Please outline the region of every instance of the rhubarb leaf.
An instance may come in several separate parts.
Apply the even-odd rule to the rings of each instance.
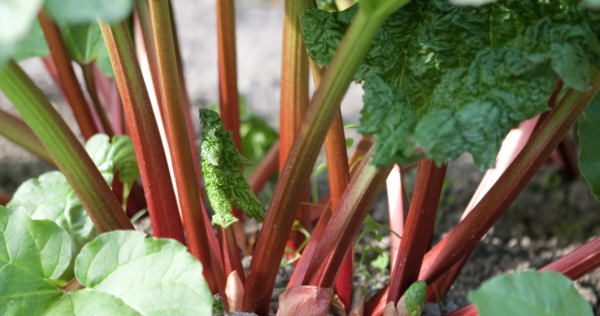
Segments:
[[[70,248],[72,251],[72,261],[61,278],[64,282],[73,278],[74,261],[75,257],[86,243],[90,241],[98,235],[93,223],[73,190],[67,180],[61,172],[57,171],[50,171],[37,178],[29,179],[20,186],[7,206],[11,208],[22,208],[26,214],[34,220],[50,220],[56,223],[70,235],[72,244]]]
[[[36,57],[44,57],[49,56],[50,52],[45,39],[43,31],[40,25],[38,20],[36,19],[29,32],[26,36],[19,40],[12,54],[12,58],[16,61],[21,61],[29,58]]]
[[[390,16],[376,36],[371,49],[355,76],[356,82],[364,82],[364,104],[359,132],[373,135],[376,142],[376,150],[372,160],[376,165],[405,164],[427,156],[440,164],[454,159],[464,152],[472,153],[477,167],[486,168],[494,167],[496,155],[506,134],[521,122],[547,110],[546,100],[553,88],[556,78],[561,77],[567,86],[580,90],[587,90],[589,81],[588,71],[591,64],[600,64],[600,44],[597,38],[598,15],[577,2],[570,5],[558,1],[524,0],[507,0],[477,7],[462,7],[453,5],[444,0],[411,1]],[[305,40],[310,57],[322,66],[330,62],[357,9],[356,5],[343,12],[329,13],[322,10],[307,10],[302,20]]]
[[[71,242],[67,233],[50,220],[31,220],[24,212],[0,207],[0,279],[3,285],[0,289],[0,315],[57,316],[67,315],[82,316],[95,316],[118,315],[123,316],[162,315],[209,315],[212,307],[212,295],[202,275],[202,266],[179,242],[169,239],[146,238],[144,233],[132,231],[118,231],[105,233],[84,247],[76,260],[75,273],[79,282],[87,288],[70,293],[63,292],[52,280],[62,275],[71,258]]]
[[[483,283],[479,289],[469,293],[469,300],[476,305],[480,316],[513,316],[538,315],[557,316],[570,315],[593,316],[592,308],[573,286],[573,281],[563,275],[553,271],[538,272],[530,270],[507,275],[501,275]]]
[[[62,36],[72,59],[77,62],[82,63],[87,63],[95,61],[106,49],[103,37],[98,23],[95,21],[91,23],[69,25],[65,23],[59,23]]]
[[[10,57],[18,44],[18,42],[28,34],[36,18],[38,12],[43,3],[43,0],[0,0],[0,66],[6,62]]]
[[[100,18],[110,23],[118,22],[128,16],[132,10],[132,0],[88,0],[84,1],[78,0],[45,0],[44,9],[58,21],[63,21],[70,24],[79,24],[91,22],[97,22],[97,19]]]
[[[31,220],[22,210],[9,209],[0,205],[0,285],[0,315],[29,315],[34,316],[41,315],[55,303],[64,293],[50,280],[56,279],[61,276],[71,260],[71,241],[68,234],[54,223],[48,220],[38,221]]]
[[[29,179],[18,188],[8,206],[12,208],[23,207],[26,213],[34,220],[52,220],[69,233],[72,240],[72,262],[61,279],[68,281],[73,277],[74,259],[85,244],[94,239],[98,233],[87,213],[74,191],[62,173],[58,171],[50,171],[37,178]],[[108,135],[98,134],[88,140],[85,147],[92,159],[96,164],[107,183],[111,184],[115,173],[119,171],[121,182],[128,183],[133,181],[139,176],[139,171],[132,142],[127,136],[116,136],[110,144]]]
[[[139,167],[136,159],[134,146],[130,137],[121,135],[113,137],[111,142],[109,136],[102,134],[96,134],[86,142],[85,148],[107,182],[112,183],[113,177],[116,172],[119,172],[119,179],[124,183],[130,183],[135,181],[140,175]]]
[[[600,137],[600,97],[596,97],[588,106],[582,116],[581,123],[579,126],[578,133],[580,140],[580,144],[581,150],[579,160],[579,167],[582,174],[589,183],[592,189],[592,193],[595,195],[596,199],[600,200],[600,149],[598,146],[598,140]]]
[[[208,196],[215,213],[212,220],[213,224],[217,224],[226,228],[238,220],[231,212],[232,207],[243,210],[248,217],[255,218],[258,222],[262,222],[265,216],[262,210],[262,206],[238,167],[243,164],[251,164],[239,152],[235,146],[231,130],[226,132],[218,113],[207,109],[200,109],[200,118],[202,126],[201,164]]]
[[[212,295],[202,275],[202,264],[187,251],[185,246],[171,239],[146,238],[145,233],[133,231],[115,231],[101,235],[83,248],[76,261],[75,273],[78,281],[87,288],[78,291],[70,297],[77,315],[210,315],[213,300]]]

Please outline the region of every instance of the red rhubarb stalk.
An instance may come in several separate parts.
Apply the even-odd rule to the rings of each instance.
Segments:
[[[464,254],[473,249],[482,236],[486,233],[514,200],[569,131],[571,127],[600,89],[600,73],[596,70],[589,91],[581,92],[570,89],[548,116],[517,157],[502,175],[491,189],[475,207],[471,213],[462,221],[437,245],[426,255],[419,279],[431,283],[461,258]]]
[[[179,84],[179,78],[172,34],[168,1],[150,0],[149,6],[152,23],[152,30],[160,84],[157,88],[162,90],[162,102],[164,110],[163,116],[166,134],[169,145],[178,197],[179,206],[190,251],[195,257],[199,259],[203,266],[205,278],[210,280],[216,277],[217,282],[212,282],[212,289],[219,288],[224,290],[224,280],[213,274],[218,270],[213,269],[207,233],[199,193],[186,126]]]
[[[504,140],[501,148],[497,156],[495,168],[489,169],[484,176],[468,205],[463,213],[461,220],[465,218],[475,206],[491,188],[520,152],[527,142],[532,134],[540,116],[539,115],[531,119],[522,122],[518,128],[511,130]],[[437,302],[442,299],[455,281],[470,255],[470,252],[441,277],[436,280],[428,289],[427,297],[427,301],[432,302]]]
[[[71,64],[72,61],[57,24],[53,21],[44,13],[40,11],[38,18],[52,56],[56,69],[69,104],[70,104],[83,136],[86,140],[99,132],[96,126],[89,106],[85,98],[82,90],[76,77]]]
[[[391,167],[378,168],[368,163],[362,163],[358,168],[356,175],[351,181],[332,216],[318,245],[303,282],[304,285],[312,285],[323,288],[329,288],[333,286],[343,261],[371,206],[385,182]],[[364,159],[368,161],[374,150],[373,146]]]
[[[278,169],[279,155],[280,148],[279,141],[276,141],[269,149],[265,155],[257,165],[248,179],[248,183],[249,183],[254,193],[257,194],[261,191],[264,186],[273,175]]]
[[[418,280],[421,265],[429,244],[429,240],[435,224],[435,217],[446,173],[447,165],[436,166],[433,160],[421,160],[418,167],[417,180],[406,222],[402,236],[403,240],[398,251],[390,282],[390,292],[386,301],[396,303],[411,284]]]
[[[390,233],[391,243],[391,272],[393,275],[397,255],[400,247],[401,239],[396,234],[402,236],[404,231],[404,226],[410,205],[410,200],[404,181],[404,172],[398,165],[394,165],[386,181],[386,186],[388,198],[388,203],[390,227],[391,230],[397,234]]]
[[[158,127],[151,108],[149,97],[135,53],[134,47],[128,32],[126,24],[122,22],[111,26],[104,22],[100,22],[101,28],[107,47],[123,103],[127,120],[131,125],[132,138],[143,183],[145,188],[149,214],[155,236],[175,239],[185,245],[186,242],[174,192],[171,182],[167,162],[158,131]]]
[[[280,145],[279,160],[280,174],[282,170],[307,109],[309,101],[309,69],[307,52],[303,40],[300,20],[294,0],[286,0],[284,8],[282,62],[280,100]],[[310,209],[304,206],[299,206],[296,211],[297,217],[303,227],[310,231]],[[301,245],[306,237],[296,231],[292,231],[286,246],[294,252]]]

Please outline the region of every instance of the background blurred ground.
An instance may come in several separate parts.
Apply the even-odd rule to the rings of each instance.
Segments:
[[[467,303],[466,296],[469,290],[477,288],[484,280],[501,273],[540,267],[565,254],[600,233],[600,206],[591,195],[589,185],[582,179],[570,182],[562,181],[557,168],[544,167],[475,250],[456,283],[442,304],[442,312],[455,309]],[[277,129],[279,125],[279,95],[283,9],[282,2],[263,2],[244,0],[237,2],[238,79],[240,93],[246,97],[249,108]],[[195,119],[198,107],[207,107],[218,101],[218,91],[215,8],[214,0],[175,0],[174,3],[187,80],[187,87],[193,102]],[[436,242],[457,223],[483,175],[473,164],[470,156],[466,155],[449,164],[446,189],[442,198],[441,211],[435,234]],[[13,193],[21,182],[53,169],[22,149],[0,137],[0,193]],[[71,111],[54,88],[40,61],[32,60],[21,63],[74,130],[78,131]],[[576,287],[594,307],[596,315],[600,315],[598,300],[600,293],[600,271],[595,271],[576,282]],[[362,103],[360,86],[353,84],[341,107],[346,124],[358,124]],[[389,279],[389,269],[383,274],[366,264],[374,278],[357,277],[357,282],[366,282],[371,293]],[[386,193],[383,189],[371,211],[372,217],[379,222],[388,225]],[[381,244],[366,239],[357,250],[357,261],[365,244],[371,243],[389,251],[385,237]],[[16,114],[10,103],[0,93],[0,109]],[[327,194],[326,173],[320,179],[319,190],[321,194]],[[416,174],[413,170],[407,176],[407,187],[412,191]],[[284,286],[287,273],[282,271],[278,286]],[[347,137],[359,138],[355,130],[347,130]],[[368,253],[366,263],[375,258],[375,254]]]

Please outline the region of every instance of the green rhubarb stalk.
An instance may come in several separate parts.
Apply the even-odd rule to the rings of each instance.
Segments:
[[[0,71],[0,89],[13,104],[50,154],[58,167],[62,171],[100,233],[115,230],[134,229],[131,223],[111,190],[84,148],[59,114],[52,106],[43,93],[14,61],[9,61]]]
[[[12,142],[26,149],[48,163],[54,165],[53,159],[26,123],[19,119],[5,112],[0,110],[0,124],[3,128],[0,128],[0,134]]]

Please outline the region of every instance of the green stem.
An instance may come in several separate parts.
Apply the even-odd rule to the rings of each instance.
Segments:
[[[62,118],[46,98],[44,94],[23,71],[16,62],[10,61],[0,72],[0,88],[14,105],[50,154],[58,167],[62,171],[100,233],[115,230],[134,229],[113,193],[89,156]]]
[[[51,165],[55,165],[52,158],[31,129],[25,122],[5,112],[0,110],[0,124],[3,128],[0,128],[0,135],[4,136],[10,141],[26,149]]]
[[[285,250],[285,238],[291,229],[296,215],[288,210],[298,209],[303,195],[298,192],[303,192],[308,184],[311,173],[306,171],[312,169],[328,130],[339,108],[340,103],[361,63],[366,56],[379,29],[387,17],[397,9],[408,2],[408,0],[385,1],[384,7],[375,10],[371,7],[365,10],[361,7],[355,17],[329,67],[318,90],[311,101],[307,112],[280,176],[263,225],[252,261],[244,295],[243,310],[247,312],[255,312],[260,315],[268,315],[270,300],[279,264]]]

